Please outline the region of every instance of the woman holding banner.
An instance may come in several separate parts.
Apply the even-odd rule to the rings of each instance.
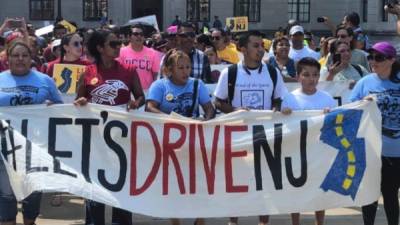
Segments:
[[[137,109],[144,104],[144,94],[137,74],[134,66],[125,65],[114,59],[118,57],[122,43],[115,34],[107,30],[100,30],[92,33],[88,40],[87,48],[91,56],[95,57],[95,64],[88,66],[85,72],[81,77],[79,81],[77,98],[74,103],[76,105],[84,105],[88,102],[99,104],[116,106],[121,105],[125,106],[129,109]],[[92,201],[86,201],[86,225],[104,225],[105,221],[104,215],[105,211],[104,204]],[[113,208],[112,224],[119,225],[132,225],[132,213],[118,208]],[[131,100],[131,93],[133,94],[135,100]]]
[[[34,104],[53,103],[63,103],[53,80],[46,75],[35,70],[31,69],[32,54],[29,46],[23,42],[17,41],[10,45],[7,50],[7,57],[10,70],[0,73],[0,106],[14,106]],[[11,188],[5,165],[0,156],[0,225],[16,225],[16,216],[18,212],[17,207],[17,201]],[[22,201],[23,215],[24,225],[33,225],[40,209],[41,193],[35,192]],[[6,160],[7,155],[3,155]]]
[[[60,57],[53,61],[49,63],[48,64],[47,68],[45,68],[45,72],[43,68],[42,71],[49,75],[50,77],[54,77],[54,68],[56,64],[64,64],[81,65],[85,66],[90,64],[90,62],[85,60],[82,60],[81,58],[83,51],[83,40],[81,36],[77,33],[71,33],[63,36],[61,40],[61,53]]]
[[[178,50],[172,49],[165,56],[162,70],[163,74],[167,74],[167,78],[155,81],[150,87],[146,104],[146,111],[156,113],[163,113],[168,114],[174,112],[186,117],[195,118],[199,117],[198,109],[200,104],[205,112],[204,120],[208,120],[214,118],[215,112],[207,89],[201,80],[189,78],[191,69],[191,62],[189,56],[183,52]],[[196,225],[204,225],[204,219],[197,218],[194,223]],[[180,225],[180,221],[177,219],[172,219],[172,225]]]
[[[388,223],[388,225],[399,225],[399,204],[398,193],[400,185],[400,178],[399,174],[400,168],[400,153],[399,149],[400,143],[400,85],[400,62],[396,61],[396,50],[389,42],[378,42],[369,51],[368,59],[372,69],[373,73],[362,78],[355,86],[352,92],[351,101],[366,99],[371,100],[370,94],[376,95],[377,103],[382,115],[382,156],[381,185],[381,190],[384,202],[384,207]],[[363,217],[365,225],[373,225],[375,218],[378,202],[362,207]]]

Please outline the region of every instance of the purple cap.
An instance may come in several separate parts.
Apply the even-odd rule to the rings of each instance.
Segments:
[[[373,50],[382,54],[387,57],[391,58],[395,58],[396,56],[396,50],[390,43],[386,42],[379,42],[375,44],[367,51],[369,52]]]

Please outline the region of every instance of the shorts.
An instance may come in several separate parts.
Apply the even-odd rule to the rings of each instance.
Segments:
[[[6,222],[15,220],[18,212],[17,205],[17,201],[10,184],[7,172],[3,161],[0,156],[0,222]],[[22,201],[22,212],[25,219],[35,220],[38,215],[40,210],[41,192],[34,192]]]

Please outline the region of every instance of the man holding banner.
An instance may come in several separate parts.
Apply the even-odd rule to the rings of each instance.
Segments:
[[[273,67],[261,62],[264,55],[264,49],[263,45],[262,34],[256,31],[244,33],[239,39],[239,47],[244,56],[244,60],[237,64],[233,65],[221,72],[214,94],[216,98],[215,104],[218,109],[225,113],[230,113],[234,111],[241,110],[257,109],[262,110],[269,110],[279,108],[280,100],[287,91],[284,85],[282,77],[278,71]],[[259,217],[259,224],[263,225],[267,224],[269,220],[269,216],[264,215]],[[234,225],[238,223],[238,217],[231,217],[229,225]]]

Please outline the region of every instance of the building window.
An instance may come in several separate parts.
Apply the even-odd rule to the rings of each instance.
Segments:
[[[363,22],[367,22],[368,20],[368,0],[362,0],[362,6],[363,18]]]
[[[247,16],[249,22],[260,22],[260,0],[235,0],[234,5],[234,16]]]
[[[294,19],[300,22],[307,23],[311,22],[310,21],[310,0],[288,0],[288,15],[289,19]]]
[[[108,0],[83,0],[83,20],[100,20],[103,18],[107,18],[108,6]]]
[[[30,12],[30,20],[54,20],[54,0],[30,0],[29,8]]]
[[[210,0],[187,0],[187,20],[190,21],[195,22],[202,21],[205,19],[208,23],[210,20]]]
[[[380,6],[381,12],[382,18],[381,18],[383,22],[387,22],[388,20],[388,13],[384,10],[384,6],[388,4],[388,0],[382,0],[380,1],[381,3],[381,8]]]

